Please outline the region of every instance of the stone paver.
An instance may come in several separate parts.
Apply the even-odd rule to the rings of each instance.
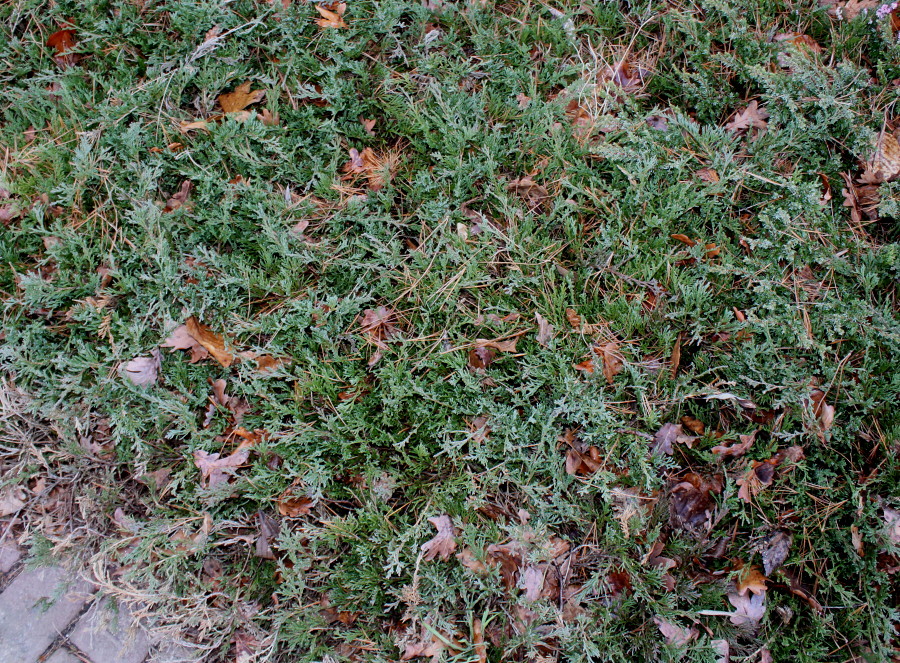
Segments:
[[[13,541],[6,539],[0,546],[0,573],[5,574],[9,572],[19,560],[22,556],[22,551]]]
[[[63,649],[59,649],[51,655],[44,663],[83,663],[80,659],[71,653]]]
[[[117,611],[107,599],[96,603],[83,615],[68,636],[68,640],[91,659],[92,663],[142,663],[147,656],[149,649],[149,640],[140,625],[133,625],[130,611],[124,606],[119,606]]]
[[[183,646],[176,644],[170,644],[160,647],[149,656],[147,663],[192,663],[196,662],[198,658],[198,654],[196,650],[191,650]]]
[[[0,663],[33,663],[52,643],[79,613],[89,597],[90,585],[83,581],[73,583],[64,596],[60,596],[63,581],[67,580],[67,573],[59,566],[22,571],[0,595]]]

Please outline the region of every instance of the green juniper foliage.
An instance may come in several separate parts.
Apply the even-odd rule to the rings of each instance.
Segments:
[[[99,471],[78,442],[80,426],[104,426],[115,458],[104,460],[100,503],[113,515],[118,486],[138,496],[126,506],[132,529],[111,531],[102,550],[162,616],[213,647],[208,660],[235,660],[234,637],[275,661],[393,661],[438,637],[445,660],[653,661],[717,661],[727,639],[733,660],[757,661],[765,647],[777,661],[886,661],[897,654],[897,543],[890,540],[883,508],[897,507],[900,376],[898,184],[875,184],[877,212],[854,221],[841,193],[896,110],[900,49],[889,18],[838,19],[814,2],[431,2],[348,2],[345,29],[319,27],[315,8],[307,2],[64,0],[51,4],[17,0],[0,6],[4,215],[0,235],[3,330],[0,367],[56,427],[82,472]],[[247,354],[228,368],[164,349],[157,381],[138,387],[122,374],[128,360],[149,354],[191,315],[225,338],[229,351],[291,359],[264,373]],[[531,540],[529,563],[547,562],[558,539],[573,551],[566,589],[531,602],[487,556],[487,547]],[[742,564],[763,568],[761,541],[778,530],[791,535],[788,557],[770,576],[761,623],[736,625],[725,613]],[[227,403],[209,406],[212,380],[251,406],[239,425],[259,438],[231,480],[203,488],[193,452],[230,454],[237,444]],[[707,530],[689,531],[669,518],[674,486],[690,472],[713,489]],[[667,455],[653,452],[656,431],[686,415],[704,422],[703,436]],[[467,549],[483,566],[421,553],[436,531],[427,518],[451,517],[458,554]],[[793,446],[803,449],[747,502],[739,494],[754,466]],[[248,81],[266,97],[242,114],[221,117],[216,98]],[[269,556],[256,556],[260,512],[281,520]],[[596,454],[592,471],[566,472],[570,442]],[[768,114],[757,126],[726,126],[754,100]],[[725,457],[711,449],[758,431],[745,456]],[[73,29],[74,52],[60,53],[46,42],[57,29]],[[609,343],[623,365],[608,376],[594,347]],[[294,518],[278,515],[286,493],[308,498]],[[694,635],[667,643],[655,617]],[[475,352],[476,340],[516,341],[514,349]],[[779,38],[785,33],[809,35],[822,52]],[[553,337],[538,343],[536,312],[553,326]],[[723,393],[753,401],[754,409],[704,395]],[[188,200],[165,205],[187,180]],[[170,475],[158,484],[145,476],[162,468]],[[593,373],[574,367],[593,356]]]

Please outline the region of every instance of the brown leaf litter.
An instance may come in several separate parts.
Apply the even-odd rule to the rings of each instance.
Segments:
[[[216,333],[191,315],[184,324],[177,327],[161,345],[175,350],[189,350],[191,355],[190,363],[195,363],[211,356],[220,364],[226,368],[230,367],[235,360],[235,356],[226,349],[223,336]]]

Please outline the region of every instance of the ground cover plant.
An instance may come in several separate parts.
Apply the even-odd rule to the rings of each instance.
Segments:
[[[897,286],[900,275],[898,102],[900,14],[895,3],[847,2],[421,2],[14,2],[3,3],[0,228],[4,396],[2,532],[30,543],[37,560],[84,550],[111,592],[133,601],[212,661],[898,661],[900,319]]]

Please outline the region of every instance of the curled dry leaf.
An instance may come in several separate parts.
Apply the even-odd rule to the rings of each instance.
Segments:
[[[716,392],[718,393],[707,394],[702,397],[708,400],[728,400],[732,401],[744,409],[749,410],[754,410],[757,406],[752,400],[740,397],[728,392]]]
[[[175,328],[167,339],[159,346],[171,348],[173,352],[176,350],[188,350],[191,354],[190,363],[196,363],[208,357],[209,353],[188,331],[187,326],[183,324]]]
[[[757,594],[761,594],[766,593],[768,578],[762,574],[756,566],[751,566],[744,569],[740,575],[736,583],[737,592],[741,595],[745,595],[748,591]]]
[[[772,458],[764,461],[752,461],[743,476],[737,479],[736,483],[740,487],[738,493],[739,498],[749,504],[756,495],[772,483],[775,475],[775,468],[777,464]]]
[[[815,431],[820,440],[824,442],[826,438],[826,434],[833,424],[835,416],[835,407],[829,404],[825,400],[825,393],[819,389],[815,389],[811,392],[810,399],[814,415],[818,424]]]
[[[588,359],[572,366],[577,370],[582,371],[589,374],[593,374],[594,370],[594,365],[592,359]]]
[[[657,454],[662,453],[671,456],[674,452],[673,444],[677,443],[684,444],[691,449],[698,437],[684,434],[683,427],[679,424],[666,423],[658,430],[653,439],[652,449],[653,453]]]
[[[421,546],[425,561],[432,561],[436,556],[440,556],[442,560],[447,560],[455,552],[457,545],[455,538],[455,529],[451,518],[446,515],[442,515],[427,519],[433,524],[437,530],[437,534],[430,540]]]
[[[50,35],[47,41],[47,46],[54,48],[56,52],[53,59],[61,69],[65,69],[74,65],[77,63],[78,55],[72,52],[76,45],[74,29],[69,28],[60,30]]]
[[[730,663],[730,646],[728,641],[723,639],[710,640],[710,644],[718,655],[715,663]]]
[[[900,511],[886,505],[883,509],[883,518],[887,527],[887,536],[889,541],[894,545],[900,546]]]
[[[538,331],[536,339],[541,346],[547,347],[549,343],[554,337],[553,328],[550,324],[540,313],[536,313],[535,316],[538,327]]]
[[[507,189],[525,201],[532,210],[541,206],[543,202],[549,198],[549,193],[546,188],[534,181],[529,175],[512,181],[507,184]]]
[[[719,176],[716,170],[708,167],[703,167],[694,174],[701,180],[710,183],[715,183],[719,182]]]
[[[257,524],[258,530],[254,555],[264,559],[275,559],[276,557],[271,548],[271,543],[278,535],[280,531],[280,524],[275,519],[261,511],[257,512]]]
[[[705,426],[703,422],[696,418],[689,415],[685,415],[681,417],[680,421],[683,426],[687,428],[693,433],[698,436],[703,436],[705,432]]]
[[[331,3],[317,3],[313,6],[322,18],[316,19],[316,24],[322,28],[349,28],[343,19],[343,17],[348,5],[344,2],[333,2]]]
[[[212,488],[220,484],[228,482],[235,469],[245,464],[249,457],[250,447],[254,444],[254,440],[244,439],[236,450],[222,459],[219,453],[209,453],[204,450],[196,450],[193,455],[196,467],[201,471],[201,487]]]
[[[752,129],[765,130],[767,126],[767,119],[769,115],[767,111],[759,106],[757,101],[753,100],[742,110],[737,112],[732,120],[724,126],[726,129],[737,132],[745,132]]]
[[[401,660],[409,660],[414,658],[431,656],[432,663],[437,663],[442,657],[442,653],[446,650],[451,652],[461,648],[452,637],[439,634],[434,628],[429,628],[423,623],[420,633],[405,638]]]
[[[745,625],[750,626],[757,626],[765,614],[765,594],[744,593],[743,595],[736,592],[728,593],[729,601],[735,609],[730,618],[732,623],[739,626]]]
[[[180,208],[186,204],[188,200],[190,192],[192,188],[192,184],[188,179],[182,182],[180,189],[167,200],[163,209],[163,213],[170,213]]]
[[[225,393],[227,384],[225,379],[220,379],[212,382],[213,394],[210,398],[210,406],[203,424],[205,428],[209,426],[215,413],[217,405],[226,408],[230,414],[231,422],[233,426],[239,426],[243,419],[243,417],[250,409],[249,403],[245,398],[229,396]]]
[[[280,495],[277,500],[277,509],[280,515],[285,517],[294,518],[306,515],[310,512],[314,504],[314,500],[300,490],[300,483],[298,479]]]
[[[670,521],[673,526],[682,528],[689,531],[700,532],[710,528],[714,504],[711,494],[721,492],[721,483],[718,479],[708,480],[692,472],[687,474],[679,481],[675,481],[670,489]]]
[[[200,345],[204,347],[213,358],[225,368],[230,367],[234,360],[234,356],[226,350],[223,336],[215,333],[208,327],[192,316],[184,323],[189,333]]]
[[[17,486],[8,486],[0,491],[0,517],[4,517],[16,513],[26,505],[28,497],[27,493],[24,488]]]
[[[158,373],[161,366],[161,356],[158,349],[154,348],[149,357],[145,356],[136,357],[127,363],[124,368],[124,375],[134,384],[140,386],[147,386],[155,383],[158,378]]]
[[[680,627],[669,621],[657,616],[653,621],[657,625],[667,644],[679,647],[683,647],[698,637],[699,633],[698,629],[694,627],[686,628]]]
[[[739,435],[740,442],[733,442],[729,444],[718,445],[712,448],[711,452],[722,457],[737,457],[746,453],[753,445],[757,433],[755,430],[752,434],[746,435]]]
[[[893,180],[900,176],[900,144],[894,134],[882,131],[876,139],[873,151],[865,164],[865,170],[859,181],[865,184],[879,184]]]
[[[787,533],[781,530],[777,530],[763,539],[760,544],[759,548],[763,562],[765,575],[769,576],[786,561],[792,541],[792,537]]]
[[[516,348],[517,338],[510,339],[504,340],[497,339],[493,340],[481,339],[476,339],[475,343],[477,348],[491,348],[501,352],[510,353],[516,353]]]
[[[627,94],[632,95],[640,92],[645,83],[645,78],[648,73],[645,69],[637,66],[632,66],[627,60],[623,59],[613,66],[608,66],[601,72],[599,77],[602,82],[611,83],[621,89],[621,91]]]
[[[264,90],[251,90],[251,82],[247,81],[236,88],[233,92],[221,94],[217,99],[224,113],[231,113],[243,111],[248,106],[259,102],[263,100],[266,94]]]
[[[609,385],[613,385],[615,376],[623,369],[624,365],[621,354],[619,352],[619,346],[617,342],[613,341],[594,347],[594,351],[602,360],[604,377]]]

